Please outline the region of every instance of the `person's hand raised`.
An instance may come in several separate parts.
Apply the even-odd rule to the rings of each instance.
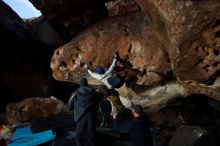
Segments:
[[[118,61],[119,57],[119,54],[116,50],[116,53],[115,51],[113,55]]]

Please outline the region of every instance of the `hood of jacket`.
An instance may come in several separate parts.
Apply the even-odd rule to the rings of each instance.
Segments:
[[[86,95],[88,95],[94,92],[94,91],[95,90],[90,87],[85,86],[81,86],[78,90],[81,94]]]

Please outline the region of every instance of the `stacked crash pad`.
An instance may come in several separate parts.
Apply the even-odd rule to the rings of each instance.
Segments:
[[[48,130],[33,134],[29,128],[17,128],[8,146],[35,146],[52,140],[55,139],[56,135],[52,130]]]

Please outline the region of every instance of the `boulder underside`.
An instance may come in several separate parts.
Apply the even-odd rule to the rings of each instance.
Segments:
[[[220,101],[220,95],[219,91],[220,85],[219,79],[220,73],[220,15],[220,2],[215,0],[209,1],[196,1],[192,0],[182,1],[178,1],[172,0],[168,1],[136,0],[142,11],[129,13],[121,16],[110,17],[95,24],[79,34],[66,44],[56,49],[51,60],[51,68],[55,79],[63,81],[68,81],[78,83],[81,77],[86,77],[91,85],[98,86],[102,85],[99,81],[89,76],[87,72],[88,67],[94,69],[97,65],[105,67],[109,66],[113,58],[113,52],[118,51],[121,58],[128,57],[130,62],[135,69],[145,70],[147,72],[143,76],[139,77],[134,88],[123,86],[119,93],[122,97],[130,100],[134,103],[138,103],[145,107],[157,110],[167,105],[170,100],[177,97],[185,97],[194,94],[200,94],[205,95]]]

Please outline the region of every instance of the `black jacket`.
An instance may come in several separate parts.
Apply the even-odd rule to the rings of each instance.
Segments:
[[[152,141],[150,134],[149,128],[150,124],[150,121],[145,117],[139,117],[132,120],[130,135],[130,138],[132,146],[153,146]]]
[[[98,92],[94,89],[86,86],[82,86],[78,89],[77,90],[77,94],[74,99],[74,118],[75,122],[78,122],[82,116],[85,116],[96,113],[96,112],[98,108],[98,102],[103,98],[103,94],[102,94]]]

